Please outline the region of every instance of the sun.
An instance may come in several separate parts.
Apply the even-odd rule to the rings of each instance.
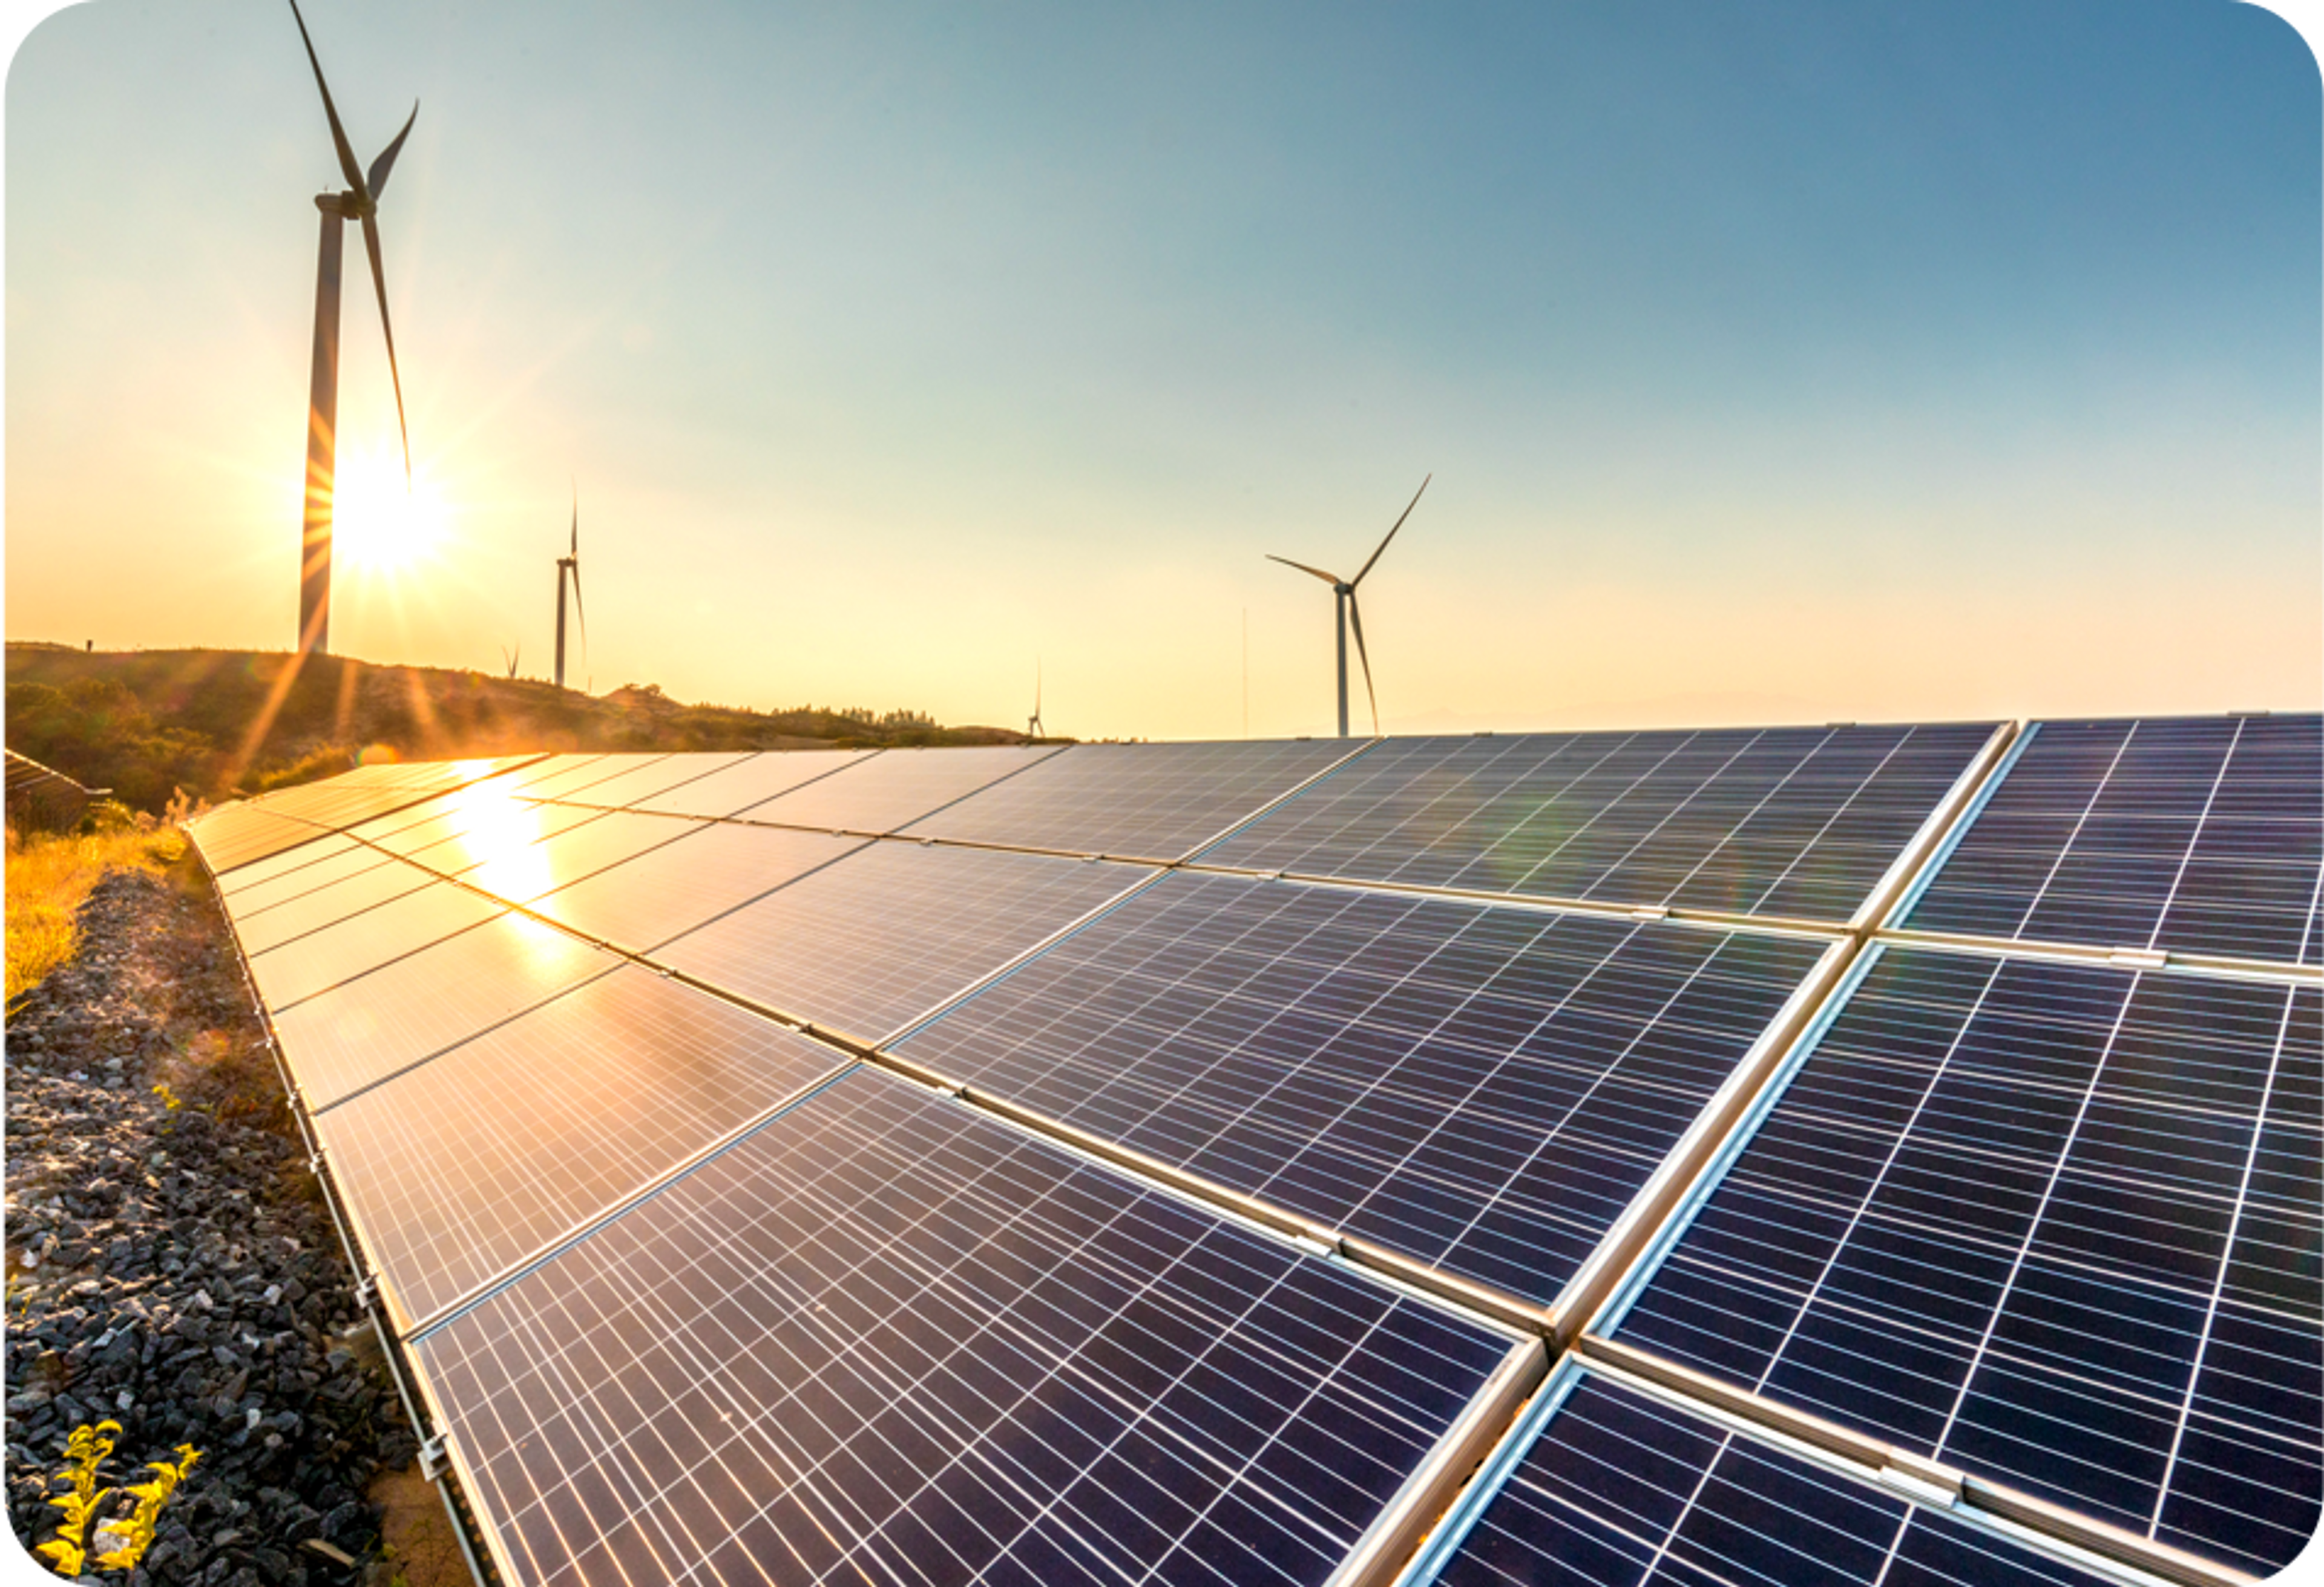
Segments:
[[[356,575],[389,577],[417,571],[438,555],[451,536],[451,512],[423,466],[416,466],[408,485],[400,451],[342,450],[337,459],[334,505],[333,563]]]

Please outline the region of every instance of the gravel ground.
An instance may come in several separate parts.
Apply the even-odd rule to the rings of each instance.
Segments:
[[[11,1523],[27,1548],[53,1536],[60,1513],[47,1505],[67,1438],[77,1426],[111,1417],[123,1426],[106,1480],[124,1485],[145,1476],[139,1467],[190,1443],[201,1458],[161,1514],[155,1541],[138,1568],[97,1580],[227,1587],[385,1582],[378,1559],[379,1512],[363,1495],[380,1469],[410,1462],[414,1441],[359,1308],[329,1215],[308,1168],[221,915],[208,890],[178,879],[116,872],[100,883],[81,911],[83,951],[8,1013],[6,1023],[6,1472]]]

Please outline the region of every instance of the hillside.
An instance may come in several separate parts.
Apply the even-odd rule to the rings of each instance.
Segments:
[[[36,641],[6,644],[5,738],[8,746],[140,809],[160,812],[178,789],[211,801],[337,772],[364,758],[442,759],[532,752],[694,751],[1020,743],[1024,735],[1000,727],[945,727],[919,714],[805,706],[775,714],[673,701],[651,685],[625,687],[603,697],[464,670],[378,665],[340,657],[312,658],[301,668],[290,653],[197,650],[92,652]]]

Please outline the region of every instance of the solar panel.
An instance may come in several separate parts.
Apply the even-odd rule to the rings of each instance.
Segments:
[[[538,807],[538,820],[553,829],[535,841],[535,816],[525,813],[504,826],[489,826],[414,856],[512,903],[527,904],[583,878],[693,835],[698,828],[685,820],[618,811],[592,813],[591,817],[562,828],[559,811]]]
[[[1484,1582],[2177,1583],[2222,1587],[2295,1555],[2324,1509],[2324,973],[2318,969],[2324,722],[2310,717],[1545,735],[1493,739],[563,757],[493,768],[381,769],[207,816],[198,828],[337,1200],[470,1504],[508,1580],[1323,1581],[1344,1587]]]
[[[1012,853],[885,843],[868,846],[655,950],[657,962],[868,1043],[885,1038],[1088,912],[1154,874],[1144,868]]]
[[[1354,752],[1345,741],[1313,741],[1074,745],[905,828],[909,835],[1168,861],[1180,858]]]
[[[283,853],[327,835],[329,829],[274,814],[249,805],[235,804],[208,812],[189,823],[187,828],[213,872],[224,872]]]
[[[1825,950],[1825,944],[1221,876],[1177,873],[1148,888],[900,1044],[900,1056],[1227,1186],[1536,1302],[1554,1298]]]
[[[258,954],[433,883],[436,879],[419,867],[391,859],[383,863],[367,866],[342,879],[270,906],[236,909],[235,927],[245,953]]]
[[[2304,716],[2041,723],[2033,727],[1999,784],[1904,922],[1909,929],[2313,964],[2324,948],[2318,925],[2319,877],[2324,877],[2324,717]]]
[[[248,955],[250,973],[269,1009],[282,1008],[502,913],[500,907],[464,889],[440,882],[394,900],[264,952]]]
[[[1820,1468],[1798,1455],[1707,1422],[1598,1374],[1582,1374],[1434,1580],[1445,1587],[1553,1582],[1572,1587],[1694,1587],[1711,1583],[1779,1583],[1790,1587],[2070,1587],[2109,1580],[1945,1514]]]
[[[624,774],[661,762],[670,758],[667,752],[606,754],[570,757],[550,772],[530,780],[521,791],[530,798],[558,798],[567,797]]]
[[[2316,1527],[2324,1478],[2317,1435],[2324,1422],[2324,1296],[2319,1296],[2319,996],[2318,989],[1895,949],[1883,954],[1621,1324],[1616,1337],[2174,1545],[2264,1572],[2289,1562]]]
[[[785,1099],[840,1068],[842,1056],[687,987],[632,966],[622,966],[314,1115],[315,1126],[363,1242],[383,1278],[401,1328],[448,1306],[528,1257],[570,1234]]]
[[[216,879],[219,894],[239,909],[245,895],[255,900],[278,900],[306,890],[318,882],[293,881],[311,867],[338,865],[344,868],[322,872],[322,878],[332,879],[378,862],[382,857],[340,834],[318,835],[311,842],[218,874]],[[195,833],[206,859],[212,855],[211,846],[201,840],[205,828]],[[364,864],[349,865],[346,863],[353,856],[364,856]]]
[[[509,912],[297,1001],[275,1005],[272,1020],[287,1061],[309,1109],[322,1108],[411,1064],[452,1046],[613,966],[613,957],[550,926]]]
[[[1201,856],[1205,863],[1270,872],[1754,915],[1846,920],[1861,907],[1924,822],[1993,737],[1989,724],[1580,734],[1384,741],[1286,805]]]
[[[894,832],[952,803],[1059,752],[1056,746],[886,750],[739,813],[751,821],[872,833]]]
[[[733,816],[802,785],[829,775],[878,752],[874,751],[803,751],[761,752],[712,772],[702,778],[635,801],[634,809],[711,818]]]
[[[681,788],[748,757],[740,752],[671,754],[548,797],[571,802],[610,808],[621,808]]]
[[[715,825],[702,826],[668,846],[652,850],[640,860],[620,863],[540,898],[531,906],[539,912],[576,930],[633,951],[645,951],[854,851],[870,840],[833,836],[825,833]]]
[[[1510,1341],[1076,1160],[1052,1147],[880,1075],[859,1071],[826,1087],[615,1220],[421,1338],[414,1349],[448,1409],[448,1444],[495,1526],[495,1551],[514,1580],[553,1584],[673,1580],[1116,1582],[1127,1580],[1323,1582],[1509,1352]]]

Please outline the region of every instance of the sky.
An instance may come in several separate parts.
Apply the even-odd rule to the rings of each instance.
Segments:
[[[1277,736],[1333,731],[1332,593],[1266,552],[1352,574],[1427,476],[1429,488],[1360,592],[1382,725],[1388,733],[2285,709],[2324,704],[2324,121],[2315,56],[2282,17],[2231,0],[1903,0],[1280,5],[508,4],[315,0],[305,14],[350,137],[366,163],[420,103],[380,215],[414,470],[406,493],[372,286],[351,245],[344,308],[336,650],[375,661],[549,672],[557,573],[576,495],[588,641],[570,681],[766,709],[816,703],[1020,727],[1039,686],[1045,726],[1080,738]],[[33,25],[5,84],[6,633],[110,649],[291,645],[318,224],[311,195],[342,185],[290,8],[272,0],[88,0]]]

